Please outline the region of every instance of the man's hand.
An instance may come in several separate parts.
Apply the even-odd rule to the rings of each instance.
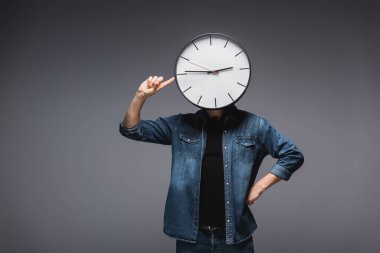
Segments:
[[[160,76],[151,76],[141,83],[137,91],[136,95],[141,98],[145,99],[155,94],[160,90],[172,83],[175,79],[175,77],[173,77],[164,82],[162,82],[164,77]]]
[[[127,128],[131,128],[137,125],[140,120],[140,112],[143,105],[147,98],[155,94],[160,90],[170,84],[176,79],[173,77],[163,83],[163,76],[158,77],[156,76],[153,77],[151,76],[141,83],[135,95],[132,100],[124,117],[123,123]]]
[[[262,186],[257,183],[255,184],[254,184],[250,190],[250,191],[246,200],[247,205],[252,205],[262,194],[265,190]]]
[[[253,185],[249,192],[247,197],[246,200],[247,205],[251,205],[261,196],[263,192],[274,184],[282,180],[281,179],[281,178],[271,173],[269,173],[266,175]]]

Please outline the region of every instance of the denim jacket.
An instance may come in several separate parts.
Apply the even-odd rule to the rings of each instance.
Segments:
[[[274,158],[278,159],[269,172],[288,182],[291,176],[303,163],[303,155],[292,141],[272,127],[268,121],[254,114],[237,109],[234,105],[224,111],[228,114],[224,119],[224,128],[222,140],[223,146],[224,179],[226,238],[226,244],[235,244],[247,239],[257,228],[256,222],[245,200],[251,187],[254,183],[259,168],[264,158],[268,154]],[[181,114],[165,117],[159,117],[155,120],[141,120],[134,128],[126,128],[121,121],[118,127],[121,135],[134,140],[168,145],[172,146],[172,158],[170,182],[165,207],[163,232],[168,235],[177,239],[195,243],[198,230],[200,193],[201,166],[207,137],[205,128],[208,118],[207,112],[202,109],[195,113]]]

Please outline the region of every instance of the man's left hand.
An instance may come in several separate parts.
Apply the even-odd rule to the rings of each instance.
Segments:
[[[263,192],[274,184],[282,180],[281,179],[281,178],[271,173],[267,173],[266,175],[252,186],[246,199],[246,201],[247,205],[251,205],[261,196]]]
[[[264,191],[264,188],[263,188],[259,185],[257,184],[258,183],[254,184],[250,190],[250,191],[246,200],[247,205],[251,205],[261,196]]]

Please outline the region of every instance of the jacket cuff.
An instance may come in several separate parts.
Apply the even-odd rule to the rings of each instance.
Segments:
[[[269,172],[279,177],[285,181],[288,181],[290,179],[291,175],[291,173],[287,170],[281,166],[277,164],[275,164]]]
[[[138,128],[139,128],[140,122],[135,126],[131,128],[127,128],[126,125],[125,127],[122,120],[119,125],[119,130],[121,134],[123,134],[127,135],[132,134],[136,132],[137,132]]]

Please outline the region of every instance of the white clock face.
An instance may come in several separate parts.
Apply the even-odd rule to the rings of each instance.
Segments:
[[[181,92],[190,102],[199,107],[207,109],[217,109],[225,107],[237,101],[244,93],[249,83],[250,77],[250,61],[244,49],[232,38],[222,34],[205,34],[197,37],[187,44],[180,53],[176,63],[175,69],[176,81]]]

